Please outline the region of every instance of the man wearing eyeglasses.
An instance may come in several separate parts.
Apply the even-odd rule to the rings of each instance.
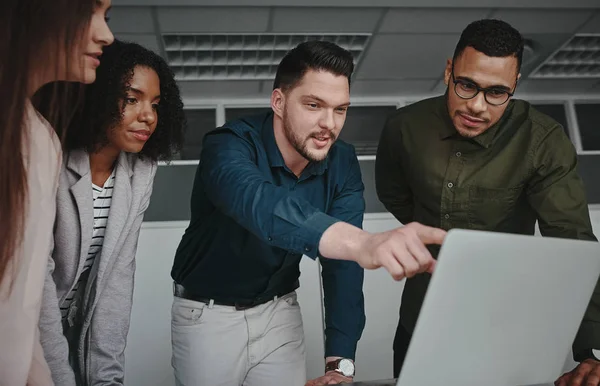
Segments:
[[[551,118],[537,111],[527,102],[512,98],[518,83],[524,43],[521,34],[508,24],[497,20],[481,20],[472,23],[463,31],[452,58],[448,60],[445,70],[445,82],[448,87],[445,95],[421,101],[398,110],[388,118],[380,140],[376,162],[376,186],[379,198],[385,206],[401,223],[417,222],[445,229],[462,228],[534,235],[536,220],[543,236],[594,240],[583,184],[576,171],[577,157],[573,146],[560,125]],[[594,355],[600,347],[600,291],[597,287],[573,346],[574,360],[581,362],[575,370],[562,376],[556,383],[560,386],[600,385],[600,363]],[[402,297],[400,318],[394,342],[394,375],[399,374],[430,278],[429,273],[407,279]],[[432,254],[436,257],[440,247],[430,247]]]

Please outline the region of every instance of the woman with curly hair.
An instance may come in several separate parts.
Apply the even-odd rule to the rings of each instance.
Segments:
[[[131,313],[137,242],[144,213],[149,203],[158,160],[169,160],[181,145],[185,120],[181,98],[172,72],[160,56],[136,44],[117,41],[105,49],[95,83],[86,89],[84,106],[76,119],[76,127],[67,131],[66,152],[57,198],[57,214],[54,230],[54,244],[49,264],[40,323],[41,341],[55,383],[60,386],[101,384],[124,385],[124,354]]]

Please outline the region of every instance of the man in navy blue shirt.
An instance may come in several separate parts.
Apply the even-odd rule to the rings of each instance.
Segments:
[[[298,286],[300,258],[304,255],[321,261],[326,319],[325,342],[326,367],[324,376],[308,383],[312,385],[352,381],[355,351],[365,324],[363,293],[363,268],[373,269],[383,266],[398,280],[432,270],[435,262],[425,247],[426,243],[441,243],[446,232],[414,223],[390,232],[371,234],[361,230],[364,210],[363,185],[358,161],[353,147],[336,139],[341,131],[349,104],[349,84],[354,65],[349,52],[332,43],[315,41],[301,44],[289,52],[279,65],[271,98],[272,112],[227,123],[206,135],[193,189],[191,204],[192,218],[176,253],[172,274],[175,283],[172,316],[173,367],[178,385],[304,385],[306,381],[304,338],[301,316],[295,293]]]

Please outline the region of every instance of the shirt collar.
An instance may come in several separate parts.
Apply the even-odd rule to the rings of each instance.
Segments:
[[[491,147],[495,142],[498,137],[498,133],[501,127],[507,123],[511,115],[513,107],[513,100],[510,100],[504,113],[500,120],[489,128],[483,133],[470,139],[474,142],[485,148]],[[438,113],[444,124],[440,133],[440,138],[445,139],[456,136],[458,136],[458,134],[451,119],[447,106],[447,102],[448,90],[444,95],[439,98]]]
[[[264,147],[271,167],[282,167],[289,171],[286,165],[280,150],[278,147],[275,139],[273,123],[274,114],[271,112],[266,115],[262,125],[262,131],[261,133]],[[317,175],[323,175],[328,166],[328,161],[330,154],[322,162],[309,162],[302,174]],[[333,150],[333,146],[331,152]]]

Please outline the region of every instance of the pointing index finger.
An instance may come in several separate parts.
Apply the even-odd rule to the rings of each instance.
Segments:
[[[437,228],[430,227],[428,226],[422,225],[417,227],[416,231],[419,238],[424,244],[436,244],[441,245],[446,237],[447,232],[441,229]]]

